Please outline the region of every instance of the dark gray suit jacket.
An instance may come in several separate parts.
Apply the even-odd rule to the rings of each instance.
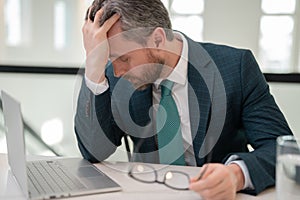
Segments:
[[[208,151],[212,153],[212,162],[225,162],[230,155],[234,154],[239,156],[247,165],[255,190],[247,190],[246,193],[257,194],[266,188],[275,184],[276,138],[281,135],[292,134],[284,117],[280,111],[269,91],[269,88],[263,76],[255,59],[250,51],[219,45],[194,42],[188,38],[188,80],[189,84],[188,94],[191,128],[195,158],[198,166],[202,166],[206,161]],[[106,73],[110,86],[109,90],[100,95],[94,96],[83,81],[79,96],[75,121],[75,130],[79,147],[83,157],[93,162],[102,161],[112,154],[121,143],[121,139],[126,134],[130,135],[135,145],[140,146],[133,151],[139,152],[137,159],[146,162],[158,162],[157,155],[157,145],[154,124],[149,111],[152,105],[152,86],[142,91],[135,91],[127,81],[114,77],[112,67],[109,63]],[[249,153],[246,144],[251,145],[255,150]],[[140,137],[144,138],[141,143]]]

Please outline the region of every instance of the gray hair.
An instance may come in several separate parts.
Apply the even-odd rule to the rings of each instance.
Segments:
[[[103,14],[99,22],[100,26],[115,13],[120,14],[121,28],[124,32],[124,37],[130,40],[133,40],[141,44],[145,44],[147,39],[151,34],[155,28],[162,27],[165,31],[167,40],[171,41],[174,37],[171,22],[167,11],[163,4],[160,0],[94,0],[91,12],[89,18],[93,21],[96,13],[99,9],[103,8]]]

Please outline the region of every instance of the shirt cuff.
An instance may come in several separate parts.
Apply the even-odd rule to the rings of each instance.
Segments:
[[[100,83],[99,84],[92,81],[86,76],[86,73],[85,75],[85,82],[88,88],[92,91],[94,95],[98,95],[104,93],[109,87],[109,86],[108,82],[106,78]]]
[[[238,165],[240,166],[238,167],[240,167],[242,171],[244,176],[244,180],[245,180],[243,189],[254,189],[254,187],[250,177],[248,169],[244,161],[239,158],[239,156],[235,155],[231,155],[227,160],[225,163],[225,165],[228,165],[234,163]]]

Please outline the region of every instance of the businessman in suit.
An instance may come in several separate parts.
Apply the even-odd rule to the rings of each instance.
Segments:
[[[83,28],[83,36],[86,53],[86,66],[78,101],[75,123],[75,130],[79,148],[84,158],[94,162],[105,160],[120,146],[122,137],[129,135],[134,144],[134,161],[162,163],[161,158],[165,156],[160,149],[166,149],[167,157],[172,157],[175,151],[160,147],[161,139],[157,124],[158,120],[159,106],[162,100],[164,83],[171,82],[172,86],[168,88],[176,105],[179,118],[179,130],[174,138],[178,138],[183,148],[182,157],[184,165],[199,166],[208,165],[202,179],[191,178],[190,189],[198,193],[205,199],[234,199],[237,191],[241,191],[251,194],[257,194],[266,188],[275,185],[276,138],[281,135],[292,134],[287,123],[269,91],[269,88],[259,67],[250,51],[221,45],[195,42],[180,32],[173,31],[167,11],[159,0],[96,0],[88,10]],[[249,152],[247,144],[251,145],[255,151]],[[166,116],[165,121],[173,117]]]

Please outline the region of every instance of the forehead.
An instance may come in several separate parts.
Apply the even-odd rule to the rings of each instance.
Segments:
[[[137,50],[144,49],[146,48],[142,45],[134,41],[126,39],[124,36],[124,31],[122,31],[121,26],[121,22],[119,21],[115,23],[108,32],[107,34],[110,52],[110,55],[114,57],[117,57],[128,53]]]

